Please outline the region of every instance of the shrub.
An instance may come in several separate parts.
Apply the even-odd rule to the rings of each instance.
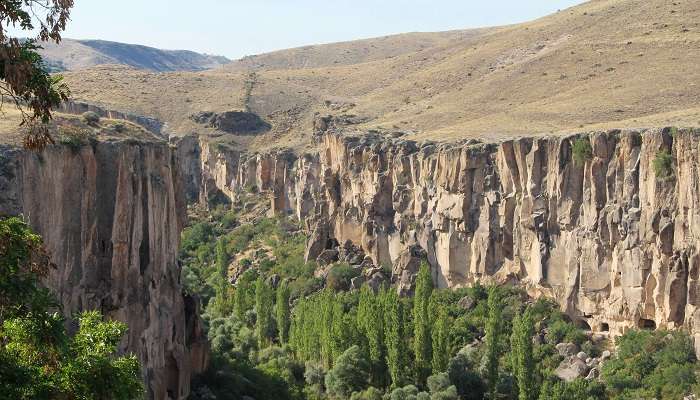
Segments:
[[[587,138],[578,138],[573,142],[572,149],[573,157],[575,162],[579,164],[583,164],[592,158],[592,148],[590,142]]]
[[[345,263],[341,263],[343,264],[338,264],[332,267],[326,279],[326,286],[336,291],[347,290],[350,286],[351,279],[355,277],[359,274],[358,270],[354,269],[349,265]]]
[[[369,364],[366,359],[359,346],[355,345],[348,349],[341,355],[337,359],[334,366],[328,373],[325,378],[325,384],[329,394],[344,398],[348,397],[354,392],[358,392],[363,390],[368,386],[369,376]]]
[[[448,376],[451,383],[455,386],[458,393],[463,400],[478,400],[484,398],[486,391],[486,386],[484,382],[475,370],[474,366],[467,355],[468,354],[460,353],[451,359],[448,365]]]
[[[87,123],[89,125],[96,125],[98,124],[100,120],[100,116],[96,113],[91,111],[88,111],[84,113],[83,112],[82,117],[83,121]]]
[[[665,179],[671,177],[673,173],[673,156],[669,152],[665,150],[660,150],[656,155],[652,163],[652,164],[656,177]]]
[[[356,392],[351,395],[350,400],[382,400],[382,392],[374,387],[369,387],[368,389],[362,392]]]
[[[693,386],[697,384],[697,367],[692,340],[686,333],[680,332],[651,331],[633,330],[618,338],[617,342],[618,352],[615,358],[606,362],[601,371],[603,380],[610,391],[614,394],[628,398],[649,398],[672,399],[682,398],[691,392]]]
[[[60,134],[58,140],[59,143],[68,147],[72,150],[76,152],[80,150],[83,146],[87,145],[90,141],[94,140],[94,135],[88,130],[64,129]]]

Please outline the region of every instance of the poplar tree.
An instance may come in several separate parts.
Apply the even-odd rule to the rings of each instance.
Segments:
[[[413,313],[414,317],[414,346],[416,373],[416,382],[419,386],[424,384],[431,367],[431,348],[430,325],[430,316],[429,303],[433,288],[432,278],[428,264],[424,262],[421,265],[416,282]]]
[[[501,333],[502,304],[499,293],[496,286],[489,288],[488,303],[488,316],[485,330],[486,348],[486,376],[488,383],[489,393],[490,399],[495,399],[496,395],[496,391],[499,373],[499,344]]]
[[[513,364],[513,371],[518,383],[519,396],[519,400],[534,400],[536,397],[536,391],[534,383],[534,367],[532,337],[534,334],[534,322],[532,314],[532,310],[528,307],[522,316],[516,316],[513,323],[513,330],[511,336],[511,344]]]
[[[287,282],[282,282],[277,290],[275,307],[278,332],[279,339],[282,344],[287,343],[289,338],[290,318],[290,307],[289,303],[290,299],[290,290]]]
[[[256,281],[255,290],[256,329],[256,334],[258,341],[259,348],[263,348],[268,346],[270,341],[270,333],[272,330],[272,316],[274,304],[273,303],[274,296],[272,288],[264,281],[261,275]]]
[[[361,290],[358,307],[357,321],[359,329],[364,334],[367,339],[367,343],[373,382],[376,386],[382,386],[384,379],[382,379],[385,374],[384,357],[384,343],[383,312],[381,302],[381,297],[384,292],[384,289],[378,297],[369,286],[365,285]]]
[[[321,294],[318,299],[318,306],[316,307],[318,315],[318,323],[315,327],[320,333],[320,351],[321,359],[325,366],[328,368],[332,367],[334,353],[333,352],[334,348],[332,327],[333,323],[333,294],[330,288],[326,288]]]
[[[398,388],[403,386],[405,382],[404,376],[407,364],[405,351],[406,347],[406,333],[405,324],[404,305],[395,290],[387,290],[384,295],[383,301],[384,315],[385,344],[387,364],[392,388]]]
[[[248,270],[237,280],[234,295],[234,303],[233,310],[235,315],[239,320],[244,321],[246,312],[254,307],[255,303],[255,272],[251,270]]]
[[[433,374],[440,373],[446,371],[449,362],[450,356],[449,336],[450,324],[449,316],[444,306],[439,306],[439,310],[432,330],[432,368]],[[431,310],[434,312],[437,310]]]

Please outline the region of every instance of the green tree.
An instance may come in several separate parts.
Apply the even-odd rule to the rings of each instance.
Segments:
[[[496,286],[489,287],[488,306],[488,316],[485,330],[486,350],[486,369],[485,373],[488,385],[489,399],[495,399],[499,373],[499,355],[500,339],[502,328],[502,308],[503,306],[500,294]]]
[[[63,317],[49,310],[56,304],[47,291],[38,287],[39,278],[43,277],[51,264],[42,248],[41,239],[19,218],[0,219],[0,392],[5,398],[20,399],[105,399],[124,400],[135,399],[141,395],[142,389],[139,363],[133,355],[116,357],[117,346],[127,329],[125,324],[115,321],[103,322],[99,312],[84,312],[79,317],[79,329],[73,337],[65,332]]]
[[[414,300],[413,316],[414,320],[414,343],[416,382],[420,385],[424,384],[431,366],[431,348],[430,325],[430,315],[429,304],[433,287],[433,283],[429,265],[423,261],[420,268],[416,281],[416,286]]]
[[[522,316],[517,315],[513,322],[513,328],[511,336],[511,356],[513,360],[513,371],[518,384],[519,400],[533,400],[537,398],[537,392],[534,373],[535,365],[533,358],[533,350],[532,337],[534,334],[534,322],[531,309],[528,307],[525,311]]]
[[[396,388],[401,387],[405,382],[405,375],[407,364],[407,360],[405,352],[407,346],[406,341],[405,314],[404,305],[395,290],[387,290],[384,295],[383,303],[384,311],[385,344],[388,369],[391,381],[391,387]]]
[[[264,348],[268,346],[272,337],[273,327],[273,308],[274,296],[272,288],[266,283],[261,275],[256,281],[255,290],[256,331],[259,348]]]
[[[281,283],[280,287],[277,289],[275,306],[276,312],[276,318],[279,338],[281,343],[287,343],[289,338],[290,316],[290,294],[291,292],[286,281]]]
[[[61,39],[61,32],[65,30],[74,0],[0,0],[0,98],[12,100],[22,115],[22,124],[31,126],[24,140],[25,147],[33,149],[40,149],[53,140],[44,124],[51,119],[51,109],[69,98],[70,92],[60,76],[51,76],[37,51],[40,48],[36,41],[51,41],[59,43]],[[18,27],[22,30],[28,32],[36,30],[36,37],[27,40],[8,36],[6,30],[8,26]]]
[[[248,270],[240,276],[236,283],[234,294],[234,313],[239,320],[245,321],[246,313],[254,307],[255,301],[255,291],[256,273],[252,270]]]
[[[355,345],[346,350],[335,362],[333,367],[328,373],[325,378],[326,387],[329,394],[342,398],[347,398],[354,392],[358,392],[363,390],[368,386],[369,376],[369,365],[359,346]]]
[[[386,370],[384,363],[384,329],[383,312],[381,298],[385,291],[378,297],[369,286],[366,285],[361,288],[357,313],[357,325],[367,340],[369,356],[374,384],[381,386],[384,382],[383,376]]]
[[[450,357],[449,332],[450,334],[450,321],[448,313],[444,306],[439,306],[439,310],[430,310],[433,312],[437,312],[437,317],[433,325],[432,334],[432,369],[434,374],[440,373],[446,370]]]

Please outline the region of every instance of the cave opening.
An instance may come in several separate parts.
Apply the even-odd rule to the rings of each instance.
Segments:
[[[591,331],[591,327],[587,321],[582,319],[578,319],[575,324],[577,327],[585,331]]]
[[[609,324],[604,322],[601,325],[601,331],[605,332],[609,332]]]
[[[655,330],[656,328],[656,324],[654,320],[648,319],[640,319],[638,324],[639,328],[647,330]]]

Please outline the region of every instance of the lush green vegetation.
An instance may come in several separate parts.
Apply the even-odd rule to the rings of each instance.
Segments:
[[[533,301],[517,288],[477,286],[452,290],[435,290],[428,265],[421,266],[413,298],[401,298],[388,286],[375,292],[367,286],[350,292],[346,281],[356,273],[343,263],[331,266],[325,282],[313,276],[313,266],[302,263],[303,239],[289,220],[260,218],[250,225],[237,226],[237,222],[216,222],[216,218],[191,225],[184,234],[185,273],[196,275],[201,285],[187,288],[207,299],[206,316],[214,359],[210,370],[196,381],[193,399],[233,399],[248,395],[256,399],[496,399],[541,400],[636,399],[640,398],[675,399],[697,390],[697,365],[688,335],[681,333],[630,332],[619,340],[619,355],[607,360],[598,379],[563,382],[553,373],[564,359],[554,347],[559,343],[574,343],[593,357],[604,351],[605,342],[593,342],[588,335],[568,321],[553,303],[543,300]],[[234,285],[206,284],[219,280],[226,283],[231,274],[238,276]],[[220,264],[222,254],[231,267],[226,276]],[[220,209],[214,213],[222,220],[233,212]],[[247,260],[242,274],[238,260]]]
[[[0,219],[0,397],[10,399],[100,399],[129,400],[141,397],[142,389],[139,361],[132,355],[116,357],[117,347],[127,328],[124,324],[114,321],[104,321],[98,312],[84,312],[78,316],[79,328],[73,336],[66,332],[63,316],[56,311],[59,307],[48,291],[39,284],[50,268],[48,257],[43,250],[41,240],[21,219],[15,218]]]

